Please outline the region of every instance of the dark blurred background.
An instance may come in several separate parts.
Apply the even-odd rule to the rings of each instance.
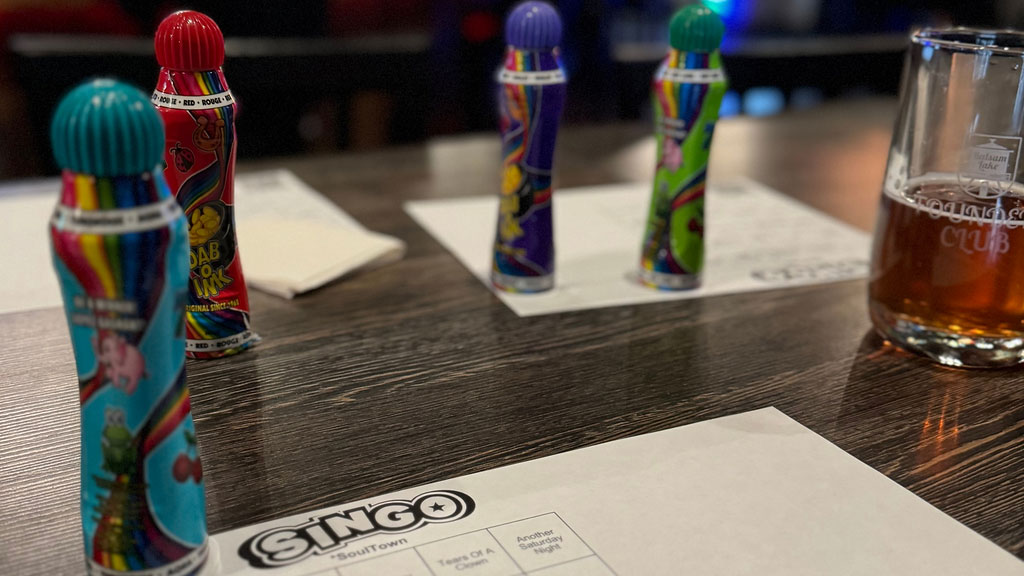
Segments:
[[[502,18],[515,2],[491,0],[248,0],[147,1],[121,0],[0,0],[0,179],[55,173],[48,146],[48,117],[61,94],[81,80],[98,75],[114,75],[151,91],[158,76],[151,37],[163,16],[187,7],[207,13],[218,22],[227,38],[225,73],[241,107],[238,119],[240,158],[371,148],[420,140],[435,135],[496,129],[493,76],[503,51]],[[722,49],[732,88],[723,105],[723,114],[772,115],[790,108],[809,108],[830,100],[896,94],[907,32],[916,26],[949,24],[1000,27],[1024,26],[1024,0],[703,0],[727,22],[727,37]],[[640,120],[649,115],[649,81],[666,50],[667,22],[673,11],[694,0],[556,0],[565,22],[563,53],[571,81],[566,123],[591,123]]]

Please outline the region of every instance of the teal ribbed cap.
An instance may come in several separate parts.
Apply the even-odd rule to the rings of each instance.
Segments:
[[[670,43],[673,48],[682,52],[711,53],[720,47],[724,35],[725,27],[720,17],[707,7],[699,4],[692,4],[678,11],[673,17],[670,24]]]
[[[58,105],[51,126],[51,138],[55,158],[60,168],[101,177],[125,176],[153,171],[163,159],[164,131],[162,121],[146,95],[130,85],[110,79],[96,79],[78,86],[68,93]]]

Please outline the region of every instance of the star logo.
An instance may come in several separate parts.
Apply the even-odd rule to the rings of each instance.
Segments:
[[[432,511],[437,512],[439,512],[444,510],[445,506],[439,503],[435,503],[430,507]]]

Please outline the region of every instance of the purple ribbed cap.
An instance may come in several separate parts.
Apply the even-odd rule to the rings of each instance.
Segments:
[[[513,9],[507,17],[505,29],[506,42],[515,48],[527,50],[541,50],[552,49],[560,44],[562,32],[562,23],[559,15],[553,6],[545,2],[531,0],[520,4]]]

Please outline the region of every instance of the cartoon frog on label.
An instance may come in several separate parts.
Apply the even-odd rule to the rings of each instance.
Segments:
[[[119,408],[107,408],[105,418],[105,424],[102,434],[103,469],[117,476],[134,473],[136,467],[137,453],[133,445],[133,435],[125,424],[125,415],[123,410]]]

